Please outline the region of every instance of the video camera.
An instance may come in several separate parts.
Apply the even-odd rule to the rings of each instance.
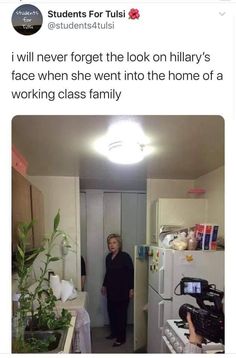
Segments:
[[[207,280],[196,278],[184,277],[180,282],[178,286],[180,285],[180,295],[189,295],[197,299],[196,301],[200,308],[197,308],[189,304],[184,304],[180,307],[179,311],[179,315],[183,321],[187,321],[187,315],[188,311],[191,315],[191,318],[197,334],[202,336],[208,340],[216,343],[220,343],[224,344],[224,317],[222,301],[224,294],[222,291],[216,289],[214,285],[209,285]],[[213,305],[206,305],[203,301],[208,301],[213,303]]]

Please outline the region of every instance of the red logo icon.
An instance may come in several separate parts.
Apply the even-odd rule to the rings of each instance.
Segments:
[[[132,20],[139,19],[140,16],[139,11],[140,10],[136,9],[132,8],[129,12],[128,15],[129,13],[129,19],[134,19]]]

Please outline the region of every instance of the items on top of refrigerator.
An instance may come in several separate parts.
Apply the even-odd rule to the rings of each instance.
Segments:
[[[188,229],[181,226],[175,225],[162,225],[160,229],[160,233],[159,237],[160,241],[160,246],[166,248],[172,248],[172,244],[173,240],[177,238],[180,233],[182,233],[182,232],[187,234],[188,230]]]
[[[224,241],[224,237],[222,236],[218,236],[217,239],[217,247],[223,249],[224,249],[225,245]]]
[[[166,235],[165,235],[163,240],[160,242],[162,242],[162,246],[160,246],[167,249],[171,248],[172,244],[173,241],[175,237],[174,234],[168,234]]]
[[[174,225],[166,225],[161,227],[162,231],[160,234],[160,246],[167,249],[169,248],[180,249],[185,250],[187,247],[187,243],[186,239],[188,232],[188,228]]]
[[[160,234],[160,246],[167,249],[182,250],[216,250],[217,246],[217,242],[218,226],[213,224],[196,224],[196,226],[192,228],[183,228],[175,226],[164,226],[163,230]]]
[[[195,235],[198,241],[198,248],[204,250],[216,250],[217,246],[217,245],[218,225],[212,224],[196,224],[195,229]]]
[[[177,232],[181,230],[182,229],[184,229],[183,226],[179,225],[162,225],[160,228],[160,235],[164,233],[173,232]]]
[[[186,250],[188,246],[188,241],[186,235],[186,234],[187,233],[183,232],[179,234],[177,238],[172,241],[171,248],[177,250]]]
[[[190,230],[187,238],[188,242],[188,250],[195,250],[197,249],[198,241],[195,235],[195,232],[192,230]]]

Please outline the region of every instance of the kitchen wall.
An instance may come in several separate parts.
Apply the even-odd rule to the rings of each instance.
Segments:
[[[46,234],[50,234],[53,227],[53,220],[59,208],[60,210],[61,219],[60,224],[60,228],[70,235],[70,242],[73,252],[69,252],[65,257],[65,259],[57,262],[51,263],[51,267],[54,272],[60,275],[61,278],[69,279],[72,278],[75,285],[80,289],[80,220],[78,219],[79,211],[79,204],[80,202],[77,196],[79,192],[79,178],[73,177],[58,177],[36,176],[29,177],[30,182],[40,189],[44,196],[45,231]],[[61,256],[61,240],[59,240],[58,245],[55,250],[54,254]],[[39,262],[43,258],[38,257],[36,264],[36,272],[39,264]]]
[[[224,237],[224,168],[223,166],[219,168],[203,176],[202,176],[195,180],[194,185],[196,187],[204,188],[206,191],[205,197],[208,199],[208,213],[209,211],[208,220],[210,223],[214,223],[219,225],[219,236]]]

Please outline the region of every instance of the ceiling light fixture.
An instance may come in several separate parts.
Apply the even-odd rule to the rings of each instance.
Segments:
[[[108,129],[107,133],[104,137],[99,139],[95,144],[96,150],[107,157],[111,162],[119,164],[134,164],[139,162],[143,160],[146,155],[152,151],[150,146],[148,146],[149,140],[144,134],[139,124],[131,120],[122,120],[112,124]]]
[[[139,162],[143,160],[144,158],[144,146],[139,144],[140,143],[132,142],[131,143],[120,140],[120,141],[111,142],[108,147],[108,159],[112,162],[120,164],[134,164]]]

